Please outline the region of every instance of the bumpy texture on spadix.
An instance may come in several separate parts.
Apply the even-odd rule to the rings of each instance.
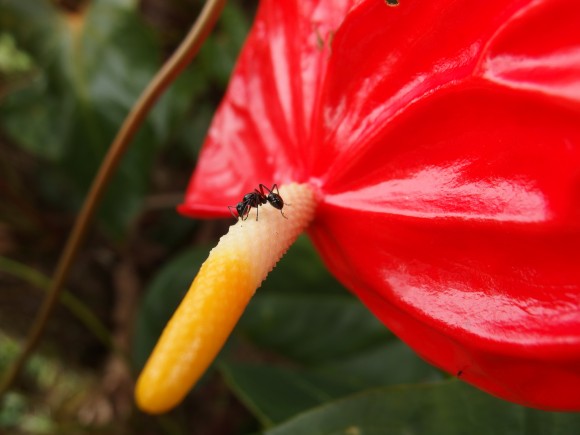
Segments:
[[[285,219],[278,210],[267,204],[259,208],[259,220],[255,220],[255,209],[252,210],[247,220],[237,222],[210,253],[181,304],[168,324],[141,374],[136,387],[136,400],[139,407],[148,413],[162,413],[177,405],[202,375],[221,349],[257,288],[297,237],[309,224],[314,214],[315,204],[314,194],[308,186],[293,184],[280,188],[280,194],[287,204],[284,208]]]

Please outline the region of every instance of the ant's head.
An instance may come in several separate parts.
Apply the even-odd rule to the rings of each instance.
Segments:
[[[267,197],[267,201],[275,208],[279,210],[280,210],[284,207],[284,202],[280,195],[272,192],[270,192]]]

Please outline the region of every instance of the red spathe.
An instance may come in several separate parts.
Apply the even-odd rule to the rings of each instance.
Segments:
[[[403,1],[394,9],[381,1],[307,0],[262,0],[255,23],[231,81],[230,88],[214,120],[180,212],[193,216],[229,216],[228,207],[261,183],[310,182],[321,198],[317,214],[309,233],[332,273],[357,294],[382,321],[428,361],[503,399],[545,409],[580,410],[580,92],[580,3],[570,0],[475,2],[465,0],[430,2]]]

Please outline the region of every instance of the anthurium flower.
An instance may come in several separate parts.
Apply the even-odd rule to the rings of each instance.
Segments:
[[[315,195],[317,206],[307,231],[331,272],[394,332],[426,360],[469,383],[502,398],[533,407],[558,410],[580,410],[580,154],[580,3],[572,0],[508,0],[500,2],[475,2],[464,0],[429,2],[402,1],[395,8],[380,0],[263,0],[226,96],[214,120],[180,212],[193,217],[229,216],[228,205],[236,204],[260,183],[300,183]]]

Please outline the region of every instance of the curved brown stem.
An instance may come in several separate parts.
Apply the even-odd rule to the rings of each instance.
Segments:
[[[9,368],[0,385],[0,397],[8,390],[17,377],[28,358],[36,347],[41,338],[47,322],[58,300],[61,289],[67,277],[73,261],[85,236],[93,215],[109,181],[114,173],[132,138],[158,98],[191,61],[197,53],[216,22],[227,0],[207,0],[200,15],[182,43],[149,84],[126,118],[109,149],[96,175],[62,252],[47,294],[32,326],[21,353]]]

